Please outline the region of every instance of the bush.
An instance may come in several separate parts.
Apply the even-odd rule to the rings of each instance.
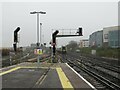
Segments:
[[[91,52],[92,48],[84,47],[85,48],[80,48],[80,52],[86,54],[91,54]]]
[[[10,49],[2,49],[2,56],[8,56],[10,51]]]
[[[97,55],[100,56],[105,57],[118,58],[118,49],[116,48],[98,48],[97,50],[96,48]]]
[[[87,54],[91,54],[91,50],[93,49],[96,50],[96,55],[102,57],[106,57],[115,58],[119,58],[120,56],[119,57],[120,48],[108,48],[110,47],[106,48],[102,47],[96,48],[92,48],[88,47],[90,48],[80,48],[81,53]]]

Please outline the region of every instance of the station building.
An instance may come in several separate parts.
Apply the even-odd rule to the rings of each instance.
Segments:
[[[34,48],[38,46],[34,43],[32,43],[31,46],[33,48]]]

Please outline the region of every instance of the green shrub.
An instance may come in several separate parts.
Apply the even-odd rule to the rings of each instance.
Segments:
[[[102,47],[96,48],[92,48],[88,47],[90,48],[80,48],[81,53],[87,54],[91,54],[91,50],[94,50],[92,49],[96,50],[96,55],[101,57],[105,57],[116,58],[120,57],[119,55],[120,49],[120,48],[108,48],[110,47],[106,48]]]
[[[10,51],[10,49],[2,49],[2,56],[8,56]]]

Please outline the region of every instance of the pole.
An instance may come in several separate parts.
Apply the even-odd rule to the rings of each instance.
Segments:
[[[40,23],[40,47],[42,43],[42,23]]]
[[[37,49],[39,49],[39,43],[40,45],[39,40],[39,13],[37,13]],[[37,61],[39,65],[39,55],[38,54]],[[38,64],[38,68],[39,66]]]
[[[44,44],[44,35],[42,35],[42,41]]]
[[[37,48],[39,48],[39,13],[37,13]]]
[[[46,12],[41,12],[43,11],[38,12],[34,11],[35,12],[30,12],[30,14],[37,14],[37,35],[36,33],[37,37],[37,41],[36,48],[39,49],[40,47],[39,48],[41,41],[39,44],[39,13],[42,14],[46,14]],[[38,54],[38,58],[37,61],[39,65],[39,56]]]

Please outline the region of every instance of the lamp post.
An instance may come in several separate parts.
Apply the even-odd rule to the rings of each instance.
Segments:
[[[42,42],[39,43],[39,14],[46,14],[46,12],[41,12],[43,11],[38,12],[34,11],[35,12],[30,12],[30,14],[37,14],[37,48],[39,48],[39,44]]]
[[[41,46],[41,41],[40,41],[40,43],[39,43],[39,14],[46,14],[46,12],[42,12],[41,10],[40,12],[36,12],[35,10],[34,12],[30,12],[30,14],[37,14],[37,47],[39,49],[39,45]],[[37,62],[39,63],[39,55],[38,56]],[[40,33],[41,33],[41,32]],[[41,39],[40,39],[41,40]]]
[[[42,43],[42,23],[40,23],[40,47]]]

